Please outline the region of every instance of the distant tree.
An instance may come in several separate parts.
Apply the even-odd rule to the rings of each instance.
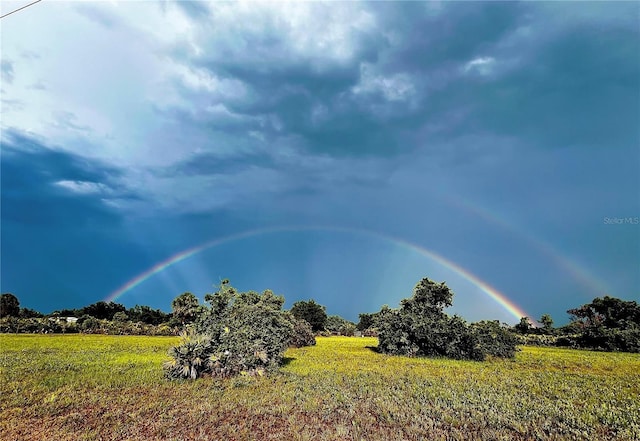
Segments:
[[[124,305],[112,302],[100,301],[82,308],[78,311],[79,315],[89,315],[97,319],[101,319],[112,320],[115,313],[120,312],[125,312],[126,308]]]
[[[325,329],[330,332],[334,332],[339,333],[345,335],[345,331],[349,332],[351,326],[355,326],[355,324],[343,318],[338,315],[329,315],[325,323]],[[353,334],[353,332],[350,333]]]
[[[582,323],[580,321],[572,320],[567,324],[557,329],[558,333],[562,335],[571,335],[578,334],[582,332],[584,327]]]
[[[0,317],[18,317],[20,313],[20,304],[18,298],[14,295],[10,293],[4,293],[0,295]]]
[[[580,321],[584,326],[601,325],[607,328],[616,329],[624,329],[635,326],[640,327],[640,305],[634,301],[626,301],[608,296],[601,298],[595,298],[591,303],[583,305],[579,308],[571,309],[567,311],[575,321]]]
[[[374,321],[378,314],[374,313],[362,313],[360,314],[359,315],[359,321],[357,325],[356,326],[358,330],[363,331],[367,330],[368,329],[374,327]]]
[[[312,327],[315,332],[324,330],[327,319],[326,308],[323,306],[318,304],[312,298],[308,301],[299,301],[294,303],[290,311],[296,318],[306,320]]]
[[[58,317],[80,317],[84,314],[83,309],[64,309],[60,310],[57,310],[52,312],[49,316]]]
[[[144,306],[136,305],[128,310],[127,309],[127,314],[132,322],[140,322],[153,325],[158,325],[165,322],[169,321],[169,314],[166,313],[158,309],[152,309],[151,307],[143,305]]]
[[[640,307],[636,301],[626,301],[608,296],[601,298],[596,298],[590,303],[567,311],[572,317],[572,326],[579,330],[577,342],[579,346],[611,351],[640,352]]]
[[[27,308],[21,308],[20,310],[20,314],[19,314],[21,318],[41,318],[45,316],[41,313],[33,309]]]
[[[198,300],[195,295],[189,292],[185,292],[177,297],[172,302],[172,308],[173,316],[177,319],[184,325],[192,322],[196,319],[200,309],[200,305]]]
[[[551,334],[553,331],[553,324],[554,322],[552,318],[549,314],[543,314],[540,319],[539,321],[543,326],[543,331],[548,334]]]
[[[530,320],[528,317],[522,317],[519,323],[514,326],[515,331],[519,333],[524,335],[529,333],[532,327]]]
[[[343,336],[354,336],[356,329],[357,329],[355,324],[349,321],[347,321],[339,328],[338,333]]]

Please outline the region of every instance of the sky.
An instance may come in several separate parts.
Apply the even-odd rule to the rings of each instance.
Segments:
[[[45,0],[1,20],[0,291],[16,294],[22,306],[48,312],[112,299],[129,307],[139,304],[170,311],[171,300],[187,290],[202,298],[226,277],[240,290],[271,290],[286,297],[287,305],[311,297],[335,314],[357,321],[358,313],[377,311],[384,303],[395,308],[423,276],[447,283],[454,293],[452,313],[471,321],[493,318],[512,324],[523,314],[535,319],[548,312],[559,325],[569,320],[566,311],[606,294],[640,302],[640,2],[347,2],[209,3],[192,1],[70,2]],[[2,1],[2,15],[30,2]]]

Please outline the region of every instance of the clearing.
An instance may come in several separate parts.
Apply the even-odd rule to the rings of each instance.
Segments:
[[[0,440],[140,440],[145,439],[180,440],[192,439],[261,440],[272,439],[295,440],[527,440],[531,439],[640,440],[640,355],[529,347],[523,347],[514,360],[493,360],[482,362],[393,357],[375,353],[375,338],[333,337],[317,338],[318,346],[287,350],[286,364],[279,373],[264,378],[240,377],[226,380],[206,378],[191,382],[170,382],[163,379],[162,362],[168,359],[166,352],[179,339],[170,337],[79,335],[0,335]]]

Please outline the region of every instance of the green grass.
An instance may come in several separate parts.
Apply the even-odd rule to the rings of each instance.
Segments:
[[[529,439],[640,440],[640,355],[526,347],[514,359],[479,362],[391,357],[374,352],[375,338],[320,337],[315,347],[288,350],[286,364],[278,374],[263,378],[203,379],[192,382],[169,382],[163,379],[161,366],[169,347],[178,341],[170,337],[93,336],[81,335],[49,336],[0,335],[0,440],[67,440],[174,439],[399,440],[444,439],[512,440]]]

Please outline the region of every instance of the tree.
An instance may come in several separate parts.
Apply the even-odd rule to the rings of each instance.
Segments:
[[[346,335],[350,333],[353,334],[352,326],[355,326],[355,324],[343,318],[338,315],[332,315],[327,317],[325,324],[325,329],[330,332],[341,333],[339,334]]]
[[[543,314],[540,319],[540,323],[543,325],[543,329],[545,333],[550,334],[553,332],[553,324],[554,322],[552,318],[549,314]]]
[[[112,320],[115,313],[120,312],[125,312],[126,310],[124,305],[112,302],[106,303],[108,302],[100,301],[82,308],[78,311],[79,315],[89,315],[97,319],[101,319]]]
[[[519,323],[514,326],[515,331],[523,335],[528,334],[531,329],[531,325],[530,321],[528,317],[522,317]]]
[[[314,332],[324,330],[327,319],[326,308],[323,306],[318,304],[312,298],[308,301],[299,301],[294,303],[290,311],[296,318],[306,320],[311,325]]]
[[[566,311],[572,316],[573,320],[580,321],[583,325],[588,326],[600,324],[606,328],[619,329],[626,329],[630,327],[640,327],[640,305],[634,301],[626,301],[608,296],[601,298],[596,298],[590,303],[577,308]]]
[[[640,352],[640,305],[634,301],[626,301],[608,296],[601,298],[596,298],[590,303],[567,311],[572,317],[572,327],[578,330],[577,344],[582,347],[592,348],[611,351]]]
[[[172,360],[165,365],[165,374],[169,379],[196,378],[205,374],[217,376],[229,376],[241,373],[252,375],[260,375],[280,365],[284,352],[287,348],[294,330],[291,315],[281,309],[285,299],[266,289],[262,294],[252,291],[240,294],[225,280],[221,284],[217,292],[204,297],[210,306],[202,306],[193,327],[183,335],[183,342],[170,350]]]
[[[498,332],[494,324],[482,325],[470,328],[463,319],[457,316],[449,317],[443,310],[452,304],[453,293],[444,282],[437,283],[425,277],[415,286],[412,298],[402,299],[400,309],[392,309],[385,307],[378,313],[375,322],[378,329],[379,349],[383,353],[412,356],[443,356],[456,359],[464,359],[483,360],[487,354],[510,357],[515,353],[515,341],[507,339],[503,331]],[[479,338],[481,333],[487,329],[493,331]]]
[[[0,317],[18,317],[20,313],[20,304],[18,298],[14,295],[10,293],[3,293],[0,297]]]
[[[83,314],[84,316],[83,309],[64,309],[60,310],[56,310],[54,311],[50,314],[48,315],[55,317],[81,317]]]
[[[448,287],[445,282],[437,283],[427,278],[423,278],[414,288],[413,297],[401,301],[402,308],[415,313],[422,313],[433,314],[442,313],[443,309],[452,305],[453,292]]]
[[[19,314],[21,318],[40,318],[44,317],[44,315],[38,311],[28,308],[20,308],[20,314]]]
[[[151,307],[143,305],[144,306],[136,305],[134,307],[129,309],[127,313],[131,321],[137,322],[141,322],[147,324],[154,325],[158,325],[165,322],[169,321],[169,314],[166,313],[158,309],[152,309]]]
[[[360,313],[359,316],[359,321],[357,325],[357,329],[361,331],[364,331],[374,326],[374,320],[376,316],[376,314],[368,313]]]
[[[172,308],[173,316],[183,324],[183,325],[191,323],[196,319],[200,307],[199,302],[195,295],[189,292],[185,292],[175,298],[172,302]]]

